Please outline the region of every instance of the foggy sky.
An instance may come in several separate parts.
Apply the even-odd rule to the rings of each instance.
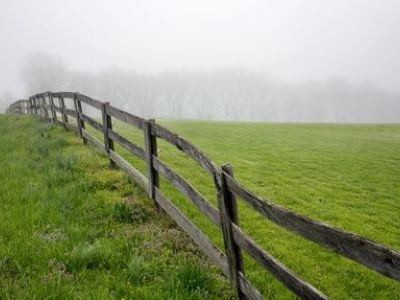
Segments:
[[[362,0],[322,1],[318,0],[252,1],[213,1],[209,0],[195,1],[144,1],[97,1],[71,0],[65,1],[43,0],[30,1],[12,0],[0,0],[0,93],[7,90],[19,95],[23,93],[20,77],[21,66],[29,53],[39,51],[55,55],[73,69],[95,71],[110,66],[115,66],[142,71],[151,71],[193,69],[210,69],[226,67],[242,67],[247,69],[266,72],[281,79],[295,81],[323,80],[333,77],[340,77],[353,81],[371,81],[389,91],[400,92],[400,0]]]

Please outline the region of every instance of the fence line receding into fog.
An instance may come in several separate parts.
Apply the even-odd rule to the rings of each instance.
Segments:
[[[45,120],[59,125],[78,134],[86,144],[88,140],[110,158],[110,163],[121,168],[141,186],[158,207],[164,210],[193,240],[199,247],[214,263],[218,265],[229,279],[232,287],[236,289],[240,299],[264,299],[261,293],[254,287],[246,276],[244,263],[242,259],[242,249],[298,296],[303,299],[328,299],[328,297],[311,285],[300,278],[279,261],[258,245],[242,230],[238,221],[237,198],[246,202],[263,216],[282,227],[386,276],[400,282],[400,253],[387,247],[360,236],[311,219],[258,197],[234,178],[231,165],[224,165],[219,169],[202,151],[186,140],[155,122],[131,114],[112,106],[107,102],[101,102],[79,93],[67,92],[46,92],[32,96],[27,100],[20,100],[10,105],[6,113],[21,113],[38,116]],[[203,195],[157,156],[157,139],[161,139],[171,144],[197,162],[213,179],[218,206],[214,207]],[[197,207],[199,211],[221,228],[224,243],[224,252],[220,249],[183,213],[165,196],[160,185],[160,174],[173,185]],[[142,131],[145,142],[144,148],[138,146],[113,130],[112,125],[113,117]],[[144,175],[115,151],[114,142],[120,145],[146,163],[148,173]],[[83,113],[82,103],[101,111],[102,123]],[[103,133],[104,141],[99,140],[86,130],[86,124]],[[69,122],[69,118],[75,118],[77,126]]]

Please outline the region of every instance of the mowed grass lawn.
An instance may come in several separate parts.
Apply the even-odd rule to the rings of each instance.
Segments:
[[[319,221],[359,234],[400,251],[400,125],[337,125],[240,123],[185,121],[161,121],[161,124],[191,141],[218,164],[231,163],[234,167],[235,176],[245,186],[266,199]],[[387,278],[285,230],[266,220],[240,200],[239,213],[241,224],[253,239],[302,278],[308,281],[333,299],[400,299],[400,283]],[[173,147],[158,140],[158,156],[171,166],[216,205],[216,197],[212,181],[196,163]],[[294,299],[294,295],[250,258],[245,255],[245,269],[248,276],[268,299]],[[219,246],[223,246],[220,230],[199,213],[197,209],[172,186],[162,179],[161,189],[206,232]],[[143,145],[143,133],[122,123],[114,122],[115,130],[137,144]],[[115,148],[135,166],[145,174],[145,164],[119,147]]]
[[[219,270],[208,261],[173,222],[163,214],[157,213],[152,202],[127,177],[122,171],[109,169],[109,160],[91,147],[85,147],[80,139],[62,128],[50,125],[32,118],[0,115],[0,299],[189,299],[235,299],[235,294]]]

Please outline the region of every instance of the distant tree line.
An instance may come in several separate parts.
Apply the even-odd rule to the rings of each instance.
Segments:
[[[26,95],[49,90],[57,90],[78,91],[103,101],[109,101],[114,105],[130,112],[147,117],[182,118],[213,120],[289,122],[400,122],[400,96],[388,93],[370,83],[352,84],[342,79],[334,79],[324,82],[313,82],[298,84],[278,80],[261,73],[238,69],[232,69],[209,71],[175,71],[155,73],[143,73],[117,68],[111,68],[96,72],[70,71],[63,63],[52,56],[36,52],[29,57],[21,72],[22,78],[26,86]]]

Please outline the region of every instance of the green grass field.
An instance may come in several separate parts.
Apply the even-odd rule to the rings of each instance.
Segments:
[[[170,282],[164,273],[157,274],[158,281],[140,281],[139,286],[128,293],[126,289],[129,268],[121,262],[122,275],[112,267],[92,268],[82,267],[81,258],[75,258],[82,248],[104,243],[116,253],[120,249],[123,258],[130,257],[131,253],[122,246],[129,237],[143,234],[145,240],[164,238],[169,245],[171,237],[162,235],[162,227],[170,223],[160,216],[137,228],[131,224],[115,222],[127,213],[124,205],[116,210],[115,205],[129,193],[153,214],[152,205],[138,189],[133,189],[121,172],[107,170],[108,161],[80,145],[81,141],[59,128],[49,130],[50,139],[34,132],[48,132],[48,127],[24,118],[16,124],[2,121],[10,134],[19,128],[30,129],[23,134],[24,142],[11,141],[7,135],[1,137],[1,155],[12,149],[22,149],[3,158],[12,159],[2,170],[1,196],[6,193],[2,211],[9,215],[1,225],[1,237],[7,241],[12,239],[9,233],[11,227],[19,237],[14,239],[15,246],[2,242],[3,269],[19,274],[19,267],[14,266],[13,259],[26,268],[21,278],[28,278],[28,287],[24,286],[24,279],[0,280],[5,287],[0,289],[12,293],[17,285],[17,291],[45,295],[58,283],[57,279],[49,286],[43,287],[38,274],[49,272],[48,258],[54,256],[68,268],[71,258],[78,274],[72,285],[62,279],[62,286],[73,296],[98,297],[139,297],[153,294],[173,298],[170,287],[176,285],[178,275],[174,272]],[[191,141],[211,157],[217,164],[232,163],[238,180],[257,194],[269,200],[320,221],[362,235],[400,251],[400,175],[400,125],[319,125],[169,121],[161,123]],[[239,201],[239,212],[241,224],[252,238],[296,273],[325,293],[332,299],[400,299],[400,284],[312,243],[273,224]],[[49,247],[46,241],[41,240],[40,235],[55,231],[64,221],[67,200],[82,192],[70,177],[70,170],[60,169],[57,176],[50,176],[40,155],[48,155],[52,160],[51,168],[58,165],[57,139],[69,141],[62,152],[74,158],[74,169],[83,175],[82,167],[89,167],[91,171],[80,179],[88,181],[90,187],[80,198],[73,225],[64,227],[68,235],[77,233],[78,249],[71,240],[61,241],[62,245]],[[212,181],[196,163],[165,142],[158,141],[158,156],[175,169],[216,205],[216,198]],[[250,258],[245,256],[246,274],[264,294],[267,299],[295,299],[294,295]],[[198,212],[196,208],[167,182],[162,179],[161,188],[185,213],[222,248],[221,231]],[[186,269],[188,258],[185,251],[173,253],[166,246],[162,256],[133,251],[144,259],[147,272],[151,273],[161,260]],[[185,290],[181,293],[190,293],[191,297],[231,297],[232,293],[213,268],[208,282],[213,283],[194,290]],[[27,197],[39,193],[36,185],[61,180],[60,184],[47,186],[46,190],[54,199],[52,214],[36,215],[37,206],[47,212],[49,204],[39,196]],[[143,146],[143,134],[134,128],[117,122],[114,130]],[[48,251],[39,268],[32,273],[31,258],[22,250],[12,254],[12,249],[28,249]],[[145,174],[145,164],[116,145],[116,150]],[[195,255],[189,254],[189,262],[193,269],[205,262]],[[30,164],[40,166],[31,185],[28,181]],[[31,221],[26,229],[20,214]],[[142,232],[149,225],[157,234]],[[164,262],[165,270],[173,267]],[[145,243],[133,246],[142,249]],[[81,197],[89,197],[90,201],[83,201]],[[110,235],[110,227],[117,232]],[[71,151],[78,151],[78,155],[73,156]],[[19,221],[13,225],[13,218]]]
[[[257,194],[278,204],[315,219],[343,229],[349,230],[400,251],[400,125],[336,125],[237,123],[180,121],[160,121],[164,125],[191,141],[212,158],[218,164],[233,163],[236,178]],[[251,237],[300,276],[328,295],[332,299],[400,299],[400,284],[291,233],[266,220],[240,201],[239,212],[241,224]],[[165,142],[159,140],[158,155],[182,175],[216,205],[216,197],[211,179],[194,162]],[[269,274],[261,269],[252,259],[245,256],[246,274],[265,295],[267,299],[294,299],[294,295]],[[167,182],[162,181],[161,186],[165,193],[203,229],[219,246],[223,246],[220,230],[199,213],[196,208]],[[142,133],[121,123],[115,123],[115,130],[139,145],[143,145]],[[118,151],[140,170],[145,172],[145,164],[117,146]]]
[[[152,203],[121,171],[109,169],[109,160],[90,147],[85,147],[79,138],[59,127],[52,126],[28,117],[0,116],[0,299],[192,299],[234,299],[235,295],[218,269],[209,262],[180,230],[166,216],[156,212]]]

